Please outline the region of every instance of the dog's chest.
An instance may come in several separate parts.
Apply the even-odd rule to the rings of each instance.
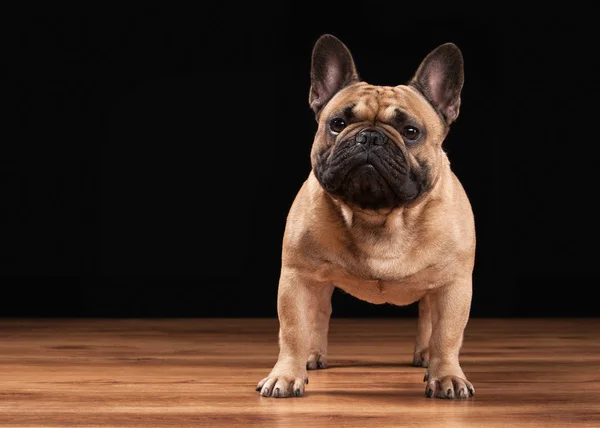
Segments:
[[[407,268],[403,269],[401,265],[402,259],[387,259],[383,260],[369,259],[360,264],[354,264],[350,267],[328,262],[321,266],[318,273],[319,279],[332,283],[353,296],[365,301],[376,304],[390,303],[397,305],[407,305],[418,300],[429,290],[438,286],[443,275],[439,268],[432,266],[416,270]]]

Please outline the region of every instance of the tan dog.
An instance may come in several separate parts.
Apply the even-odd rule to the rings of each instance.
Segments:
[[[268,377],[259,382],[257,389],[265,397],[301,396],[308,381],[307,369],[327,368],[327,338],[333,288],[338,287],[358,298],[372,303],[404,305],[419,301],[419,319],[413,365],[428,367],[426,397],[466,398],[475,392],[459,365],[459,353],[470,310],[475,247],[475,235],[472,209],[462,186],[452,171],[442,145],[451,123],[458,117],[463,79],[463,60],[460,50],[453,44],[442,45],[426,56],[410,84],[392,87],[371,85],[359,80],[351,54],[343,43],[331,35],[323,35],[313,49],[309,102],[317,117],[318,127],[311,153],[312,171],[297,195],[288,215],[284,238],[278,304],[280,353],[277,362]]]

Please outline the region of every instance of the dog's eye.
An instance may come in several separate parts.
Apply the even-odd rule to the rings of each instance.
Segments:
[[[409,140],[413,141],[417,139],[420,133],[420,131],[416,128],[412,126],[405,126],[402,131],[402,135],[408,139]]]
[[[329,126],[332,133],[335,134],[339,134],[346,126],[346,124],[344,120],[340,118],[336,118],[332,119]]]

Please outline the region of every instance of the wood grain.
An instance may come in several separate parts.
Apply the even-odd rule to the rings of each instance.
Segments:
[[[424,398],[423,369],[410,366],[417,319],[377,320],[331,320],[329,370],[311,371],[306,397],[289,399],[262,398],[253,390],[258,380],[267,375],[277,356],[277,321],[240,319],[88,320],[28,320],[0,319],[0,427],[256,427],[504,427],[600,427],[600,319],[516,320],[471,319],[466,331],[461,360],[464,371],[476,387],[477,395],[469,400],[457,401]]]

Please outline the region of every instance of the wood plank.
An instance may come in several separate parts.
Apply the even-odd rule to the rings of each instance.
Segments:
[[[277,321],[272,319],[105,319],[0,319],[0,427],[224,427],[228,426],[375,427],[600,427],[600,319],[470,319],[460,360],[465,372],[476,387],[477,395],[465,402],[424,398],[423,369],[410,366],[416,323],[415,319],[332,320],[330,335],[329,370],[311,371],[305,397],[289,399],[262,398],[253,390],[258,380],[267,375],[277,356]]]

